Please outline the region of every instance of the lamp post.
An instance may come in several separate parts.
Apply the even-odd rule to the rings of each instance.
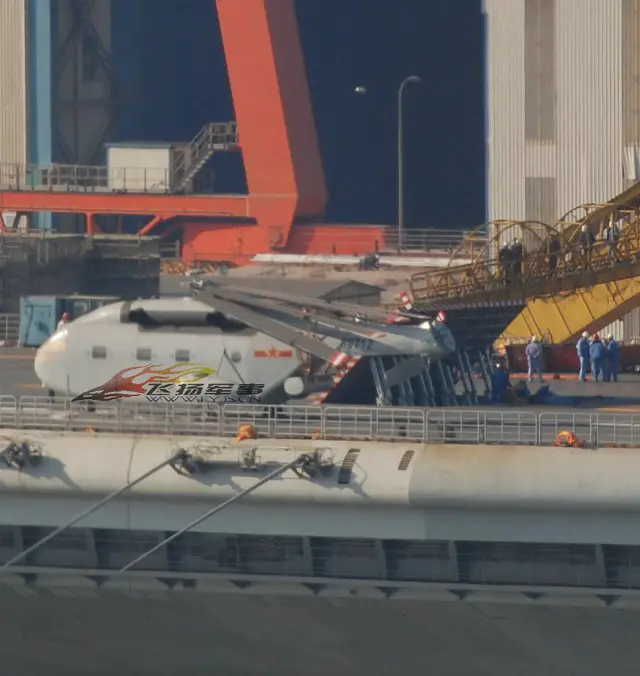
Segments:
[[[397,149],[398,161],[397,175],[398,181],[398,200],[397,204],[398,236],[398,253],[402,251],[404,231],[404,144],[403,121],[403,96],[406,86],[412,83],[420,84],[421,80],[418,76],[413,75],[405,78],[401,83],[398,89],[398,126],[397,135],[398,151]]]

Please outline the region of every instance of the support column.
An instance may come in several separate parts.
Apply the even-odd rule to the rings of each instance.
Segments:
[[[165,219],[161,216],[153,216],[155,217],[140,230],[139,235],[146,235],[160,223]]]
[[[28,45],[27,50],[28,90],[28,131],[27,160],[29,164],[48,165],[52,164],[53,148],[53,132],[52,71],[53,41],[55,37],[53,29],[53,9],[58,5],[50,0],[27,0],[27,35]],[[51,230],[53,226],[53,218],[51,213],[38,213],[33,215],[32,227]]]
[[[90,235],[96,234],[97,227],[95,221],[95,214],[91,213],[86,213],[86,231],[87,235],[92,236]]]
[[[88,165],[101,163],[105,142],[109,140],[116,115],[116,86],[111,65],[111,2],[107,0],[96,2],[92,0],[56,0],[54,23],[59,26],[59,37],[54,44],[55,66],[53,77],[56,96],[54,100],[56,140],[56,160],[62,163]]]

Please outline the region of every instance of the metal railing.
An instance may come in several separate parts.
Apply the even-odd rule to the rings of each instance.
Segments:
[[[486,245],[486,239],[478,236],[468,237],[468,230],[419,229],[413,229],[404,232],[402,254],[419,255],[434,258],[441,258],[446,261],[466,262],[473,259]],[[371,252],[364,250],[366,246],[377,248],[379,252],[392,254],[397,253],[397,230],[392,226],[383,226],[381,241],[371,243],[370,239],[363,239],[362,232],[351,235],[346,227],[344,234],[340,239],[339,247],[342,252],[349,251],[349,255],[361,255]],[[179,258],[179,249],[172,245],[163,250],[162,273],[179,275],[184,274],[192,265]],[[339,249],[334,240],[335,234],[328,228],[326,234],[315,230],[313,244],[319,255],[335,255],[331,249]],[[228,256],[228,252],[208,251],[211,260],[197,260],[198,267],[207,273],[215,273],[219,266],[217,256]],[[329,260],[326,265],[332,265]]]
[[[435,253],[444,252],[455,259],[468,258],[474,259],[487,245],[488,237],[469,230],[457,229],[426,228],[424,229],[411,229],[403,231],[402,244],[402,251],[407,253],[420,252],[430,252]],[[380,244],[380,250],[392,253],[398,250],[398,231],[396,226],[386,226],[384,234],[384,242]]]
[[[172,191],[180,191],[194,177],[215,152],[235,149],[239,147],[239,141],[237,125],[234,121],[224,123],[209,123],[204,126],[186,148],[174,154],[171,167],[172,181]]]
[[[500,260],[497,248],[498,241],[494,236],[492,250],[488,248],[470,264],[450,266],[446,269],[416,273],[409,280],[414,299],[459,298],[475,295],[486,298],[487,292],[497,292],[498,296],[506,290],[522,290],[529,298],[541,294],[574,289],[588,284],[581,284],[579,278],[596,272],[608,274],[600,281],[613,281],[634,276],[632,267],[640,258],[640,210],[610,206],[609,220],[617,227],[618,236],[614,244],[610,244],[603,238],[604,230],[598,232],[599,238],[586,246],[581,243],[579,224],[564,224],[565,230],[558,230],[546,225],[540,234],[533,229],[535,224],[515,223],[508,227],[515,228],[513,234],[523,237],[530,234],[530,245],[526,247],[515,266]],[[559,288],[562,281],[566,288]]]
[[[0,428],[83,431],[89,428],[95,432],[114,433],[235,437],[241,425],[252,424],[261,438],[299,438],[468,444],[552,445],[561,431],[572,431],[588,447],[619,446],[640,447],[640,414],[627,414],[503,411],[485,411],[353,406],[274,406],[175,402],[166,404],[147,402],[97,402],[93,412],[84,404],[61,398],[0,396]]]
[[[0,345],[16,345],[19,339],[20,314],[0,313]]]
[[[38,165],[0,164],[0,190],[11,191],[65,192],[168,193],[170,188],[170,170],[161,168],[119,168],[103,166],[61,165]]]

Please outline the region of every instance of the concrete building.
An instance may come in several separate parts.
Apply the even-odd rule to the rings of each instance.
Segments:
[[[552,224],[579,204],[606,202],[640,178],[640,0],[484,0],[487,28],[487,132],[488,220],[511,219],[535,221]],[[638,317],[631,316],[613,326],[626,339],[637,337]]]
[[[122,53],[123,49],[112,49],[112,24],[125,27],[123,3],[112,3],[108,0],[4,0],[0,6],[0,85],[2,89],[2,113],[0,117],[0,163],[48,165],[53,162],[65,164],[98,164],[104,145],[112,133],[117,114],[113,72],[118,64],[110,56]],[[52,224],[51,214],[41,214],[35,217],[33,225],[49,228]],[[120,39],[125,40],[128,32],[119,29]]]

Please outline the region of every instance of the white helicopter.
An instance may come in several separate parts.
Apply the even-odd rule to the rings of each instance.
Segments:
[[[210,396],[215,400],[253,403],[257,395],[264,404],[277,404],[325,390],[335,370],[348,358],[396,358],[388,373],[391,379],[415,377],[425,368],[426,360],[433,364],[456,351],[456,343],[445,323],[428,321],[418,314],[412,319],[420,324],[410,326],[388,322],[387,311],[247,288],[240,290],[232,288],[232,281],[195,281],[191,282],[192,297],[125,301],[104,306],[61,327],[37,350],[35,372],[50,395],[70,396],[83,401],[104,401],[134,397],[161,398]]]

